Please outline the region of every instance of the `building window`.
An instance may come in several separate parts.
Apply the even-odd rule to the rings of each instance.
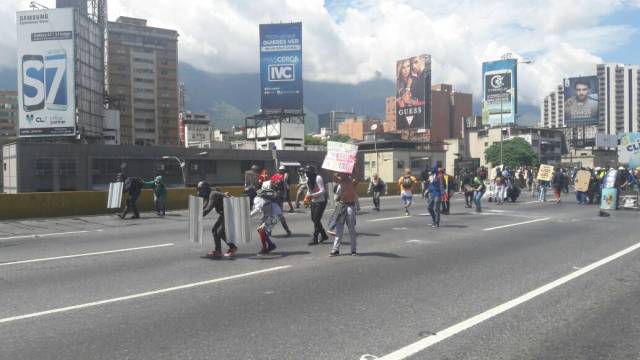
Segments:
[[[399,160],[398,162],[397,160],[397,169],[404,169],[405,167],[405,162],[403,160]]]

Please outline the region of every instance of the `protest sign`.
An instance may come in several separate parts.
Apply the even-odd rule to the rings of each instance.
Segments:
[[[327,144],[327,154],[323,163],[322,168],[328,170],[344,173],[352,174],[355,163],[358,150],[358,146],[356,145],[344,143],[328,141]]]
[[[587,192],[588,190],[591,175],[588,171],[584,170],[580,170],[576,173],[575,186],[575,190],[578,191],[583,192]]]
[[[537,177],[538,180],[547,181],[551,181],[552,179],[553,174],[554,170],[554,167],[550,165],[540,165],[540,166]]]

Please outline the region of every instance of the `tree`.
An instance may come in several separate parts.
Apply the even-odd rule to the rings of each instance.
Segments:
[[[330,135],[329,141],[339,142],[346,143],[351,141],[351,139],[348,135],[344,135],[336,134],[331,136]]]
[[[322,139],[318,137],[314,137],[313,135],[305,135],[304,137],[304,141],[306,145],[323,145],[323,143]]]
[[[504,164],[500,164],[500,143],[495,143],[485,150],[485,156],[486,162],[490,163],[494,166],[501,165],[505,165],[512,168],[520,166],[537,166],[539,163],[538,155],[534,151],[531,145],[525,139],[516,137],[510,140],[504,141],[502,151]]]

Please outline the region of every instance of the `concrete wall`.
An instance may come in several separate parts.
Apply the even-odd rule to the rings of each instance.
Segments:
[[[0,221],[5,220],[78,216],[106,214],[116,214],[116,209],[106,209],[108,191],[79,191],[75,192],[23,193],[17,194],[0,194]],[[168,210],[179,210],[188,208],[188,196],[196,194],[195,188],[169,188],[166,205]],[[152,190],[144,190],[137,204],[140,211],[153,211],[153,195]],[[223,191],[228,192],[233,196],[242,196],[244,189],[238,185],[234,187],[222,187]],[[368,182],[360,182],[358,186],[358,191],[361,197],[369,196],[367,192]],[[391,196],[399,193],[395,185],[389,183],[388,190]],[[291,201],[294,202],[297,186],[291,186]]]

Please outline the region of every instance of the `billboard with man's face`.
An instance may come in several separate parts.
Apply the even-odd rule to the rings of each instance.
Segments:
[[[424,54],[397,61],[396,66],[396,127],[398,130],[409,129],[427,129],[431,127],[431,120],[430,116],[431,104],[431,56]]]
[[[266,110],[302,110],[303,106],[302,75],[302,43],[301,39],[302,23],[288,23],[284,24],[260,24],[260,65],[261,87],[261,109]]]
[[[598,80],[597,76],[586,76],[570,78],[564,80],[564,120],[566,126],[571,127],[594,125],[598,125]]]
[[[19,137],[72,136],[76,135],[75,72],[74,25],[74,14],[71,8],[25,11],[17,12],[18,67]]]
[[[489,126],[498,126],[515,122],[517,107],[517,59],[506,59],[496,61],[484,62],[482,67],[483,71],[483,97],[484,101],[483,108],[484,116],[486,113],[487,121]]]

